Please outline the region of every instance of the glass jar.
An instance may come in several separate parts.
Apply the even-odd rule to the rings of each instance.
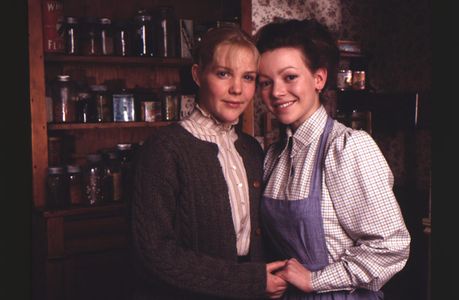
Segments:
[[[104,168],[101,154],[96,153],[92,154],[87,154],[87,165],[83,174],[84,180],[84,184],[85,202],[90,205],[95,205],[104,202],[103,188],[103,184]]]
[[[84,203],[83,196],[83,179],[81,170],[80,166],[76,165],[67,165],[67,176],[69,191],[69,201],[71,205],[80,205]]]
[[[173,6],[160,6],[156,9],[158,14],[156,19],[159,23],[156,27],[160,31],[156,33],[156,43],[157,49],[156,54],[160,57],[177,57],[177,35],[178,35],[175,15]]]
[[[98,19],[91,17],[87,17],[83,19],[81,26],[81,54],[84,55],[91,56],[95,55],[99,55],[101,47],[100,44],[99,32],[99,28]]]
[[[134,18],[134,54],[137,56],[154,56],[154,37],[152,17],[146,10],[139,10]]]
[[[162,87],[161,99],[162,117],[163,121],[177,121],[179,117],[179,97],[177,91],[177,87],[174,85],[166,85]]]
[[[76,109],[77,118],[77,122],[81,123],[85,123],[89,122],[89,107],[91,99],[91,94],[87,92],[81,92],[79,93],[78,94],[78,99]]]
[[[114,51],[116,55],[121,56],[128,56],[132,55],[132,43],[131,39],[130,22],[126,21],[119,20],[119,21],[114,22]]]
[[[111,19],[107,18],[100,18],[99,21],[99,27],[100,43],[101,47],[100,52],[101,55],[113,55],[114,53],[114,44],[113,31]]]
[[[52,86],[53,115],[53,122],[58,123],[67,123],[76,121],[76,105],[77,99],[75,91],[75,86],[69,75],[57,75],[56,80]]]
[[[65,53],[69,55],[75,55],[79,54],[80,40],[79,23],[77,17],[67,16],[63,25],[65,45]]]
[[[47,189],[46,206],[50,208],[61,208],[67,206],[68,202],[68,187],[66,178],[65,173],[65,169],[61,166],[48,167],[47,185]]]
[[[112,103],[110,95],[108,93],[108,89],[106,85],[90,85],[90,89],[92,93],[91,106],[90,104],[91,118],[91,122],[112,122]]]
[[[120,165],[122,178],[122,190],[124,195],[129,195],[131,190],[132,182],[132,167],[133,145],[129,143],[121,143],[116,145],[116,148],[119,154]]]
[[[108,191],[109,195],[108,198],[112,201],[122,201],[122,179],[121,164],[118,151],[107,151],[106,174],[108,179],[107,182],[109,182],[108,187],[109,187]]]

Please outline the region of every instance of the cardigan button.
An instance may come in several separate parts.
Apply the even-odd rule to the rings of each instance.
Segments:
[[[254,180],[253,182],[253,186],[254,188],[258,188],[262,185],[261,184],[259,180]]]

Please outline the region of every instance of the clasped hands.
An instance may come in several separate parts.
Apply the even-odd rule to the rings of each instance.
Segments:
[[[273,262],[266,265],[267,275],[267,287],[266,289],[269,299],[277,299],[282,297],[288,286],[290,284],[303,291],[308,293],[313,291],[311,279],[311,272],[294,258],[286,260]]]

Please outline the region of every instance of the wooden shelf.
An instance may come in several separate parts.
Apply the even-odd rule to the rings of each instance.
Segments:
[[[123,128],[138,128],[159,127],[166,126],[174,122],[108,122],[106,123],[49,123],[47,126],[49,130],[79,130],[100,129]]]
[[[110,56],[77,56],[61,54],[49,53],[45,53],[44,60],[48,63],[89,63],[112,64],[141,65],[147,65],[170,66],[178,67],[181,66],[189,66],[193,63],[191,59],[179,58],[168,58],[146,57],[132,57]]]
[[[118,203],[109,203],[92,206],[80,206],[61,208],[62,209],[37,208],[37,211],[42,213],[44,218],[51,218],[71,216],[92,214],[107,213],[119,211],[124,211],[127,207],[127,203],[123,202]]]

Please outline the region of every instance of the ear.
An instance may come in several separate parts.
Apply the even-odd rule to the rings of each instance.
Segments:
[[[315,85],[316,90],[321,90],[324,88],[327,78],[327,73],[328,73],[326,68],[319,68],[315,73],[314,75]]]
[[[199,70],[200,72],[199,67],[199,65],[195,64],[193,64],[191,69],[192,75],[192,77],[194,81],[198,86],[199,87],[200,87]]]

